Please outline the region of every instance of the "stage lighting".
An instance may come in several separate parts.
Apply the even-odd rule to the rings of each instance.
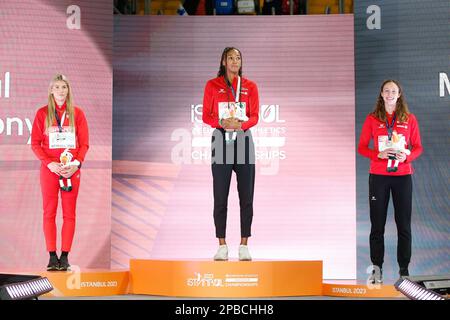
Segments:
[[[47,277],[27,275],[0,274],[0,300],[24,300],[37,299],[38,296],[44,294],[53,290],[53,287]]]
[[[400,278],[394,285],[396,289],[409,298],[413,300],[446,300],[444,297],[431,290],[426,289],[423,287],[407,278]]]

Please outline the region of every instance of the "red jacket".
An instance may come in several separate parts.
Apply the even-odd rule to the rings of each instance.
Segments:
[[[232,91],[227,85],[223,76],[209,80],[206,84],[204,92],[202,118],[204,123],[208,124],[214,128],[222,128],[219,124],[218,109],[218,102],[231,102],[235,101]],[[241,77],[241,89],[240,102],[245,102],[246,106],[246,114],[249,119],[248,121],[242,123],[242,130],[246,130],[257,124],[259,117],[259,102],[258,89],[255,83],[245,78]],[[235,91],[237,90],[237,77],[235,77],[232,84]]]
[[[57,149],[49,149],[49,137],[45,129],[45,124],[47,113],[47,105],[37,110],[37,112],[32,126],[31,143],[31,148],[43,165],[47,166],[51,162],[60,162],[59,156],[64,150],[63,148]],[[73,156],[72,161],[76,159],[82,163],[89,147],[89,136],[87,122],[83,112],[79,107],[74,107],[74,112],[76,140],[76,149],[69,149]],[[60,120],[66,108],[65,103],[60,109],[56,107]],[[66,116],[62,126],[69,126],[69,118]],[[57,127],[56,119],[53,124],[53,126]]]
[[[387,172],[387,165],[388,159],[379,159],[378,156],[379,152],[378,145],[378,136],[388,136],[386,123],[380,120],[370,113],[366,119],[363,125],[357,152],[370,159],[370,173],[381,175],[392,175],[397,176],[411,174],[413,173],[411,162],[418,158],[423,151],[417,119],[413,114],[409,114],[409,119],[405,122],[395,121],[394,130],[403,135],[407,144],[405,147],[411,150],[411,154],[406,158],[405,162],[399,164],[397,172]],[[370,139],[373,139],[374,145],[374,149],[369,148]]]

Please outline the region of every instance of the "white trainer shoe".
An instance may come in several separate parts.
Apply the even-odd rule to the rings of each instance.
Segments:
[[[220,245],[217,252],[214,257],[214,260],[217,261],[227,261],[228,259],[228,249],[227,245]]]
[[[373,270],[371,275],[369,278],[369,283],[374,284],[382,284],[383,282],[382,271],[383,270],[376,266],[375,266],[374,270]]]
[[[240,245],[239,248],[239,260],[242,261],[251,261],[252,259],[252,258],[249,252],[248,247],[247,245]]]

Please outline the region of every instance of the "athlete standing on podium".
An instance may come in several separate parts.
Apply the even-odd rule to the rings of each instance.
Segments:
[[[228,249],[226,241],[226,226],[228,197],[232,171],[236,173],[238,191],[240,204],[241,238],[239,249],[239,260],[248,261],[252,259],[247,246],[248,239],[251,235],[251,227],[253,215],[253,203],[255,176],[255,151],[250,128],[258,123],[259,105],[258,89],[255,83],[242,77],[242,56],[240,51],[233,47],[226,47],[223,52],[217,77],[208,81],[205,87],[203,103],[203,122],[214,128],[212,139],[212,164],[214,207],[214,219],[216,236],[219,240],[219,247],[214,259],[220,261],[228,260]]]
[[[423,150],[417,118],[409,110],[400,83],[395,80],[387,80],[382,83],[374,111],[368,115],[363,125],[357,152],[370,159],[369,194],[371,228],[370,237],[370,255],[374,268],[368,281],[373,284],[382,283],[382,267],[384,260],[384,237],[390,194],[392,194],[395,218],[398,233],[397,252],[397,258],[400,276],[409,276],[408,266],[410,262],[412,237],[411,231],[412,193],[412,180],[413,168],[411,163],[420,156]],[[368,146],[373,139],[373,148]]]
[[[54,77],[50,84],[48,94],[48,104],[37,111],[33,124],[31,139],[31,148],[41,162],[40,179],[43,202],[43,226],[47,250],[50,255],[47,271],[67,271],[70,267],[68,256],[71,249],[75,228],[76,204],[80,182],[81,166],[89,147],[89,138],[87,122],[84,113],[80,108],[73,105],[71,87],[67,78],[60,74]],[[55,220],[57,210],[59,192],[61,196],[63,217],[63,224],[61,234],[61,255],[59,259],[56,252],[56,243],[57,233]]]

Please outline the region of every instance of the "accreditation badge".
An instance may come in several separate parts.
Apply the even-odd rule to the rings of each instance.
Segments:
[[[232,117],[233,110],[232,109],[230,105],[233,102],[219,102],[218,105],[218,113],[219,119],[227,119],[231,117]]]
[[[49,135],[49,148],[52,149],[67,148],[72,149],[76,149],[75,133],[71,132],[50,132]]]
[[[379,136],[378,139],[378,148],[379,152],[381,152],[385,150],[393,147],[393,144],[391,140],[389,140],[387,135],[385,136]]]
[[[242,121],[248,121],[249,119],[246,114],[246,103],[244,102],[236,102],[235,105],[235,117]]]
[[[218,105],[218,109],[219,119],[237,118],[238,119],[242,121],[247,121],[249,120],[247,116],[246,115],[246,103],[244,102],[219,102]]]

